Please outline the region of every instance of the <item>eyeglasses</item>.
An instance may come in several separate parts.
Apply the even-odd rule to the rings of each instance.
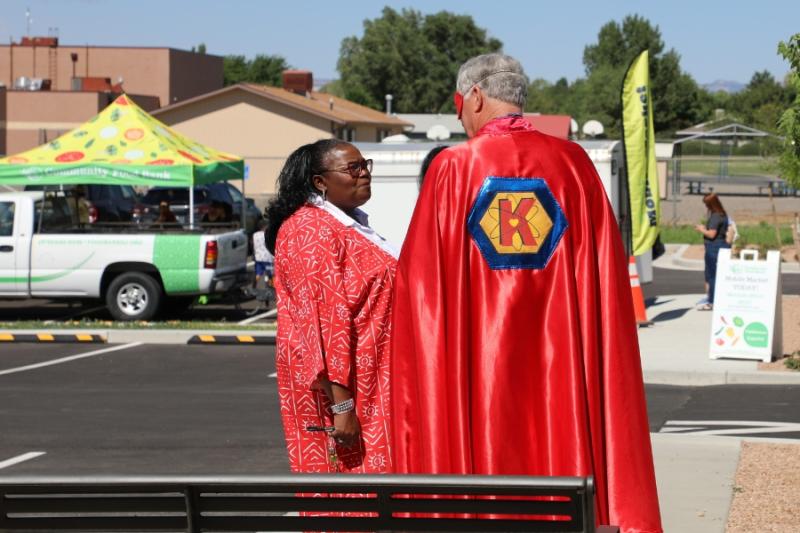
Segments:
[[[357,178],[361,175],[362,171],[366,171],[370,175],[373,167],[373,159],[363,159],[361,160],[348,163],[346,167],[335,168],[323,170],[322,172],[348,172],[353,178]]]

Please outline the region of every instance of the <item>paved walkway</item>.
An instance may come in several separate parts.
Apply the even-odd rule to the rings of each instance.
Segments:
[[[666,532],[699,533],[724,533],[733,493],[733,482],[739,459],[741,442],[748,439],[659,433],[651,435],[663,524]],[[708,355],[712,312],[695,310],[696,303],[703,294],[660,296],[647,310],[648,318],[654,322],[652,327],[638,329],[644,378],[647,383],[690,385],[706,385],[730,383],[784,383],[800,385],[800,373],[758,371],[756,361],[727,359],[711,360]],[[685,245],[668,245],[666,253],[654,263],[656,267],[703,271],[703,261],[682,258]],[[798,265],[783,264],[783,272],[800,272]]]
[[[660,433],[651,435],[663,522],[667,532],[695,533],[724,532],[733,489],[732,485],[739,458],[740,439],[731,437],[692,436]],[[648,316],[654,323],[650,328],[639,328],[639,340],[645,381],[649,383],[684,385],[705,385],[731,383],[788,383],[800,385],[800,373],[757,371],[757,362],[744,360],[711,360],[708,356],[711,313],[696,310],[695,305],[701,294],[660,296],[647,310]],[[144,342],[157,343],[186,343],[190,337],[208,332],[204,331],[134,330],[101,330],[89,332],[84,330],[80,333],[98,333],[106,336],[110,343]],[[702,271],[702,261],[686,260],[675,254],[680,247],[670,245],[666,254],[655,263],[659,267]],[[218,335],[261,335],[274,336],[274,330],[260,331],[214,331]]]

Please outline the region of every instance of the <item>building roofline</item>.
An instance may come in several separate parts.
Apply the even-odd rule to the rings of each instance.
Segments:
[[[336,117],[315,111],[303,106],[299,106],[293,102],[278,98],[273,95],[258,90],[251,87],[244,83],[240,83],[232,85],[178,102],[156,110],[150,113],[155,116],[181,108],[193,104],[197,102],[215,97],[225,93],[232,92],[236,90],[242,90],[254,95],[272,100],[276,100],[293,108],[326,118],[338,124],[346,124],[346,122]]]
[[[154,50],[159,50],[176,51],[186,53],[195,53],[199,55],[204,55],[213,57],[224,58],[224,56],[210,53],[201,54],[188,50],[166,46],[149,46],[127,45],[96,45],[76,44],[60,44],[53,48],[57,49],[61,48],[94,49],[131,49]],[[51,48],[48,46],[44,46],[23,45],[19,43],[0,43],[0,48],[8,48],[13,46],[15,48]]]
[[[258,85],[243,82],[207,93],[166,106],[152,112],[156,116],[208,99],[213,98],[222,94],[239,90],[286,105],[290,107],[331,121],[339,125],[355,124],[397,126],[404,127],[410,124],[395,117],[389,117],[394,120],[383,122],[377,120],[363,119],[346,120],[337,115],[315,107],[303,105],[295,101],[287,91],[287,97],[273,91],[260,89]],[[354,105],[360,105],[353,102],[347,102]]]

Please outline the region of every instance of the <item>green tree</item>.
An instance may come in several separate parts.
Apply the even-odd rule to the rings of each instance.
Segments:
[[[680,55],[673,49],[666,51],[658,26],[654,26],[646,19],[638,15],[628,15],[620,23],[612,20],[601,27],[596,44],[585,46],[583,58],[587,76],[586,83],[592,100],[586,104],[586,112],[593,116],[581,117],[600,120],[606,127],[608,137],[619,137],[621,133],[621,112],[620,91],[625,72],[631,62],[641,51],[648,49],[650,53],[650,67],[651,89],[653,96],[654,126],[659,134],[668,134],[706,118],[709,110],[704,106],[708,99],[703,97],[702,91],[694,80],[680,68]]]
[[[499,51],[503,45],[499,40],[488,37],[485,30],[477,27],[470,16],[453,14],[445,11],[424,16],[418,11],[410,9],[396,10],[385,6],[379,18],[364,21],[364,31],[362,37],[351,36],[343,39],[337,66],[340,74],[340,88],[345,97],[353,101],[378,109],[384,109],[386,94],[393,94],[393,109],[398,112],[453,112],[452,96],[458,67],[468,58],[483,53]]]
[[[341,80],[332,80],[320,87],[319,91],[328,94],[344,98],[345,97],[344,92],[342,88]]]
[[[777,131],[778,121],[783,110],[790,103],[794,96],[791,86],[785,86],[780,83],[767,71],[755,72],[748,84],[741,92],[731,96],[728,108],[732,114],[747,125],[773,132]]]
[[[249,82],[274,86],[281,86],[282,82],[282,73],[289,68],[289,67],[284,57],[276,55],[256,55],[249,65]]]
[[[649,49],[651,58],[655,57],[663,52],[664,46],[658,26],[653,27],[648,20],[638,15],[629,15],[624,18],[621,25],[615,21],[611,21],[602,26],[598,34],[598,40],[596,44],[585,46],[583,60],[588,78],[598,67],[617,67],[626,68],[637,55],[645,49]]]
[[[783,177],[789,181],[796,187],[800,187],[800,32],[792,36],[785,42],[781,41],[778,46],[778,53],[788,61],[791,69],[787,81],[794,91],[794,99],[781,116],[778,123],[779,132],[784,138],[782,151],[779,164]]]
[[[246,82],[276,86],[280,86],[282,82],[282,72],[290,67],[282,56],[260,54],[250,61],[242,55],[228,55],[223,58],[224,84],[226,86],[242,82]]]
[[[244,55],[226,55],[223,59],[224,86],[232,85],[246,80],[248,76],[249,64]]]

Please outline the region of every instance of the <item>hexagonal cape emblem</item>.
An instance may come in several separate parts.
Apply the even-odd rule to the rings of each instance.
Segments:
[[[564,213],[543,178],[506,178],[490,176],[486,178],[468,216],[467,227],[482,255],[491,269],[543,269],[548,263],[568,226]]]

